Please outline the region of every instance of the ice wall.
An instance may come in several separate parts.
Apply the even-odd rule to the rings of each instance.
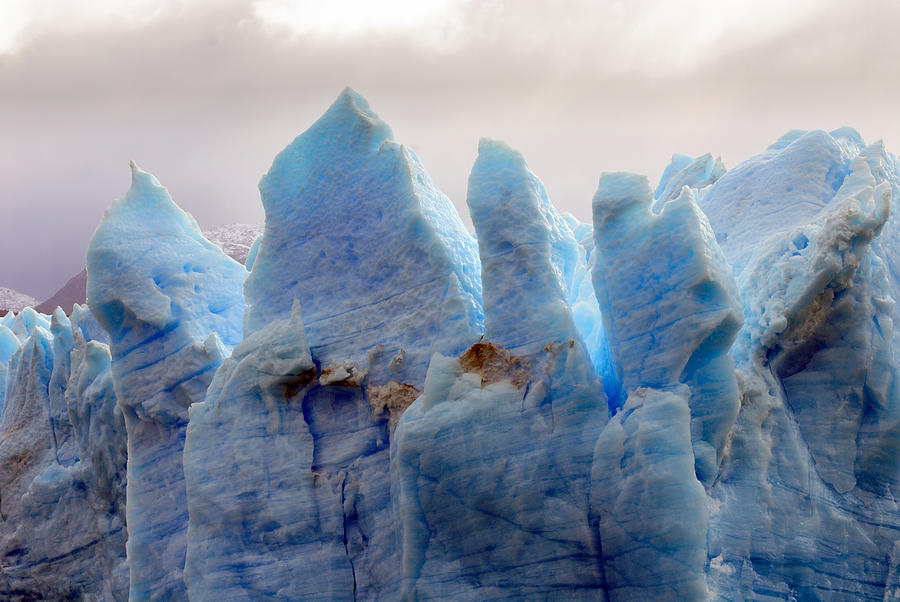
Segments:
[[[709,494],[713,503],[709,529],[710,583],[715,592],[741,591],[750,596],[794,596],[822,599],[880,599],[896,592],[897,535],[898,407],[894,289],[898,280],[888,265],[892,244],[897,231],[891,220],[891,180],[885,172],[880,144],[860,151],[863,142],[852,131],[795,133],[744,165],[741,188],[717,192],[719,220],[724,231],[738,227],[724,220],[746,190],[759,190],[776,166],[786,185],[809,190],[819,179],[788,169],[787,159],[801,155],[809,166],[830,166],[818,205],[802,204],[802,213],[789,196],[790,208],[783,216],[757,215],[755,225],[770,235],[751,245],[745,238],[726,239],[722,246],[731,257],[747,257],[738,281],[742,291],[746,323],[734,346],[743,383],[742,409],[731,435],[731,446],[719,480]],[[860,152],[856,159],[839,159]]]
[[[184,455],[191,523],[186,572],[191,597],[392,597],[399,589],[400,562],[391,497],[389,448],[397,418],[421,392],[432,352],[458,354],[478,339],[482,331],[480,265],[475,245],[447,198],[436,188],[412,150],[390,140],[391,131],[360,96],[348,88],[316,123],[281,152],[259,185],[266,213],[265,232],[248,255],[246,339],[218,371],[204,403],[193,406]],[[234,476],[222,487],[219,473]]]
[[[244,304],[241,290],[247,270],[203,237],[194,219],[179,209],[156,179],[132,164],[132,185],[127,194],[108,209],[91,242],[87,256],[89,306],[100,324],[109,333],[112,377],[128,435],[127,496],[128,558],[131,599],[167,599],[185,596],[183,575],[188,514],[182,465],[182,454],[190,404],[202,401],[215,370],[241,338],[240,326]]]
[[[5,599],[125,599],[128,589],[128,570],[125,559],[125,426],[117,404],[109,369],[109,349],[102,341],[90,340],[89,333],[101,330],[83,308],[77,308],[70,321],[61,311],[53,315],[51,332],[34,321],[20,345],[5,327],[0,327],[0,361],[12,350],[6,399],[0,418],[0,531],[0,595]]]
[[[678,197],[664,204],[659,215],[651,211],[652,195],[646,177],[619,173],[603,175],[594,199],[594,230],[596,250],[593,276],[616,368],[616,377],[625,396],[640,387],[663,389],[686,383],[691,411],[691,434],[698,478],[708,484],[715,478],[729,430],[737,414],[740,396],[733,361],[727,353],[743,320],[736,284],[703,213],[696,205],[693,192],[686,187]]]
[[[593,445],[608,416],[606,399],[571,313],[570,280],[580,259],[577,243],[569,227],[549,203],[545,190],[519,153],[498,142],[482,141],[469,182],[468,204],[476,230],[482,262],[485,317],[485,338],[457,358],[433,356],[422,396],[402,415],[391,452],[393,489],[402,547],[402,592],[405,597],[460,599],[565,596],[592,600],[604,594],[598,542],[589,521],[590,470]]]
[[[392,141],[389,127],[349,88],[319,120],[279,155],[260,186],[266,213],[266,231],[247,251],[247,271],[212,245],[152,176],[134,168],[132,190],[109,209],[92,242],[88,259],[90,308],[44,316],[30,309],[0,319],[0,598],[166,599],[771,599],[882,600],[900,597],[900,394],[897,362],[900,228],[894,203],[900,191],[899,163],[879,142],[868,146],[855,131],[793,132],[729,172],[711,156],[675,156],[653,194],[645,177],[604,173],[597,189],[590,226],[558,212],[522,156],[501,142],[483,141],[469,181],[468,204],[477,235],[471,236],[411,151]]]
[[[706,546],[708,514],[704,492],[694,473],[694,455],[691,444],[691,415],[687,400],[690,394],[681,386],[671,390],[640,388],[630,393],[624,407],[613,417],[597,439],[592,470],[591,505],[602,553],[598,558],[602,565],[609,600],[701,600],[709,597],[706,581]]]
[[[364,367],[368,352],[380,347],[392,358],[402,353],[404,360],[394,367],[400,378],[420,388],[429,359],[434,351],[460,352],[482,333],[481,289],[477,249],[449,200],[436,188],[413,151],[391,140],[391,130],[358,94],[348,88],[315,124],[280,153],[259,186],[266,213],[266,229],[254,259],[246,287],[248,310],[244,329],[250,334],[270,321],[288,316],[295,298],[301,302],[310,347],[324,368],[332,361],[348,361]]]
[[[813,219],[820,210],[833,198],[847,174],[850,160],[860,150],[858,134],[835,137],[823,131],[791,131],[762,153],[745,161],[723,175],[701,200],[700,204],[721,247],[737,275],[744,269],[753,251],[771,236]]]
[[[14,333],[4,325],[0,324],[0,412],[2,409],[6,395],[6,390],[9,371],[9,364],[15,352],[19,347],[21,343]]]
[[[345,528],[342,505],[314,460],[314,437],[304,417],[303,404],[307,393],[317,380],[317,371],[310,355],[298,305],[289,318],[270,323],[238,345],[217,372],[204,402],[193,405],[186,440],[184,469],[191,515],[185,576],[190,596],[195,599],[257,599],[261,598],[308,599],[319,597],[337,599],[354,597],[353,568],[344,544]],[[308,579],[313,573],[322,579]]]

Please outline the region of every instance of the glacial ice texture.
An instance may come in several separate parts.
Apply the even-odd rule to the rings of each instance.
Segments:
[[[0,597],[7,599],[126,599],[130,580],[125,555],[125,483],[126,437],[123,416],[117,405],[110,370],[110,353],[106,344],[91,337],[91,333],[102,332],[84,307],[76,306],[70,320],[59,310],[52,317],[51,330],[35,323],[19,345],[9,329],[0,325],[0,359],[9,370],[0,422],[0,536]]]
[[[128,437],[127,487],[128,563],[130,571],[130,597],[134,599],[182,597],[185,593],[184,576],[188,514],[182,459],[189,405],[203,400],[215,370],[241,338],[240,324],[244,305],[241,291],[247,270],[203,237],[194,219],[179,209],[156,179],[132,164],[132,186],[128,193],[108,209],[91,242],[87,257],[89,307],[110,337],[111,374]]]
[[[320,363],[349,362],[364,367],[368,352],[380,346],[391,357],[404,354],[398,377],[420,388],[433,351],[460,352],[482,333],[481,286],[477,248],[448,199],[437,189],[413,151],[391,140],[391,128],[369,108],[366,100],[348,88],[313,126],[282,151],[259,185],[266,216],[266,228],[253,260],[245,291],[248,305],[244,331],[251,333],[272,320],[287,317],[296,298],[301,303],[309,344]]]
[[[190,524],[186,571],[188,594],[199,599],[210,597],[369,598],[392,595],[399,586],[400,561],[395,531],[383,527],[396,523],[391,495],[390,441],[399,415],[421,392],[432,353],[458,354],[478,339],[482,331],[481,286],[477,248],[446,196],[439,192],[412,151],[390,140],[390,129],[357,93],[346,89],[324,116],[280,153],[259,186],[267,216],[264,234],[249,252],[243,341],[217,371],[204,402],[193,406],[184,457]],[[219,484],[225,473],[235,488]],[[310,570],[320,576],[317,582],[304,577]]]
[[[567,224],[550,204],[545,191],[520,154],[500,143],[483,140],[469,182],[468,202],[478,238],[484,287],[485,339],[455,359],[434,354],[422,394],[402,416],[391,451],[391,472],[402,547],[402,594],[410,598],[466,599],[564,595],[592,599],[604,592],[598,542],[590,524],[589,487],[593,443],[607,419],[607,401],[572,315],[569,277],[584,272],[579,246]]]
[[[267,220],[262,236],[245,245],[246,269],[210,242],[153,177],[134,167],[132,190],[108,210],[88,250],[88,308],[45,316],[29,308],[0,318],[0,598],[169,599],[754,599],[886,600],[900,597],[900,401],[896,301],[900,292],[900,170],[895,156],[851,130],[789,132],[768,149],[728,171],[713,156],[675,156],[654,191],[642,175],[603,173],[594,199],[592,225],[559,213],[522,155],[500,142],[483,140],[469,180],[468,205],[476,233],[471,236],[413,152],[392,140],[391,129],[349,88],[320,119],[283,150],[259,185]]]

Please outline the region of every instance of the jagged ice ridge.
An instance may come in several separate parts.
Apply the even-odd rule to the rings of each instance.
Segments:
[[[654,190],[643,175],[603,173],[593,203],[593,225],[559,213],[521,154],[498,141],[481,141],[466,200],[476,232],[471,235],[417,158],[355,92],[347,88],[321,118],[280,153],[259,185],[267,223],[254,244],[221,250],[153,177],[132,164],[132,188],[105,214],[88,250],[88,304],[47,316],[28,308],[0,319],[0,596],[11,599],[550,599],[892,599],[900,597],[900,400],[896,303],[900,295],[900,224],[891,202],[900,195],[900,165],[881,143],[867,145],[854,130],[794,132],[728,172],[718,158],[675,156]]]

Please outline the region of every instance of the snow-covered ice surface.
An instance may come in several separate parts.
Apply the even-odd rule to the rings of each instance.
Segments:
[[[245,264],[253,244],[263,234],[264,226],[260,224],[249,224],[236,223],[220,226],[203,232],[204,237],[221,248],[225,254],[241,264]]]
[[[152,176],[134,168],[132,189],[109,209],[92,242],[87,260],[89,306],[47,316],[30,309],[0,317],[0,592],[3,599],[559,599],[888,600],[900,597],[900,388],[898,384],[900,269],[900,170],[895,156],[851,130],[791,132],[729,172],[714,156],[675,155],[654,191],[642,175],[603,174],[593,201],[592,225],[558,213],[524,157],[501,142],[483,141],[469,180],[468,203],[476,233],[471,236],[413,152],[399,144],[363,98],[348,88],[313,126],[284,149],[259,185],[267,219],[263,233],[225,228],[212,239],[241,237],[246,269],[209,241]]]
[[[28,307],[32,307],[38,304],[37,300],[30,296],[8,288],[0,287],[0,314],[5,314],[8,312],[19,312]]]

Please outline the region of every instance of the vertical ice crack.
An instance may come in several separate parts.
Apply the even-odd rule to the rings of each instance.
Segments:
[[[351,555],[349,551],[348,538],[348,519],[345,506],[346,502],[345,494],[346,478],[346,473],[342,472],[340,475],[340,488],[341,494],[340,498],[343,534],[343,543],[346,555],[350,566],[353,579],[353,596],[354,602],[357,598],[357,581],[354,563]]]
[[[52,408],[49,399],[49,391],[48,394],[48,400],[47,404],[49,424],[53,443],[55,461],[59,466],[63,466],[59,456],[59,447],[55,422],[52,413]]]

